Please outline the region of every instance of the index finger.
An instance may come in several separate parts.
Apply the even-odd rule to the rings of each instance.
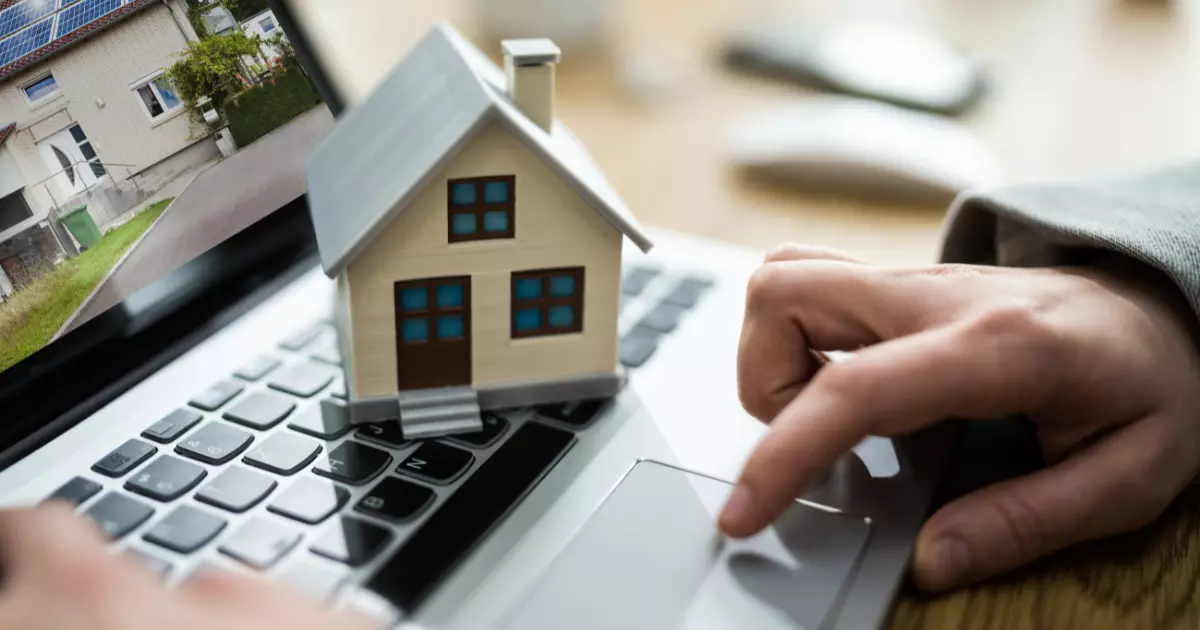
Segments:
[[[734,537],[752,536],[775,520],[808,485],[868,435],[896,435],[910,432],[949,417],[971,417],[1007,414],[1041,407],[1057,383],[1058,348],[1027,312],[1011,309],[972,320],[903,337],[868,348],[849,360],[826,367],[776,418],[771,428],[747,462],[735,490],[720,517],[721,530]]]
[[[89,521],[75,514],[69,505],[55,501],[36,508],[0,510],[0,561],[7,576],[18,570],[27,563],[44,561],[46,554],[60,554],[66,557],[78,557],[94,552],[105,552],[105,541],[98,528]]]

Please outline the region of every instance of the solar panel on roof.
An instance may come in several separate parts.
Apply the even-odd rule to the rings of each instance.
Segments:
[[[0,37],[4,37],[21,29],[39,19],[54,12],[57,8],[58,0],[28,0],[14,5],[0,12]]]
[[[88,24],[121,7],[123,0],[82,0],[59,12],[56,38],[61,37]]]
[[[28,28],[0,41],[0,66],[4,66],[50,42],[54,19],[46,18]]]

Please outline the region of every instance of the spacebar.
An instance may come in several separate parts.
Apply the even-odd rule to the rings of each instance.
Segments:
[[[378,594],[400,610],[410,614],[422,603],[432,590],[524,497],[557,462],[576,440],[571,432],[534,422],[526,422],[451,495],[366,584],[366,588]]]

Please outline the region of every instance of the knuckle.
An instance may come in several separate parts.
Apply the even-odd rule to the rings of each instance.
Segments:
[[[789,272],[784,263],[780,262],[769,262],[756,269],[749,279],[747,287],[747,297],[748,303],[753,304],[771,301],[779,293],[780,287],[784,286]]]
[[[1056,338],[1051,322],[1044,312],[1031,303],[1020,301],[1011,301],[991,307],[973,321],[968,329],[971,335],[985,338],[1013,337],[1035,344],[1035,347],[1045,347],[1045,343]]]
[[[1019,558],[1031,558],[1039,556],[1048,551],[1049,529],[1041,512],[1020,493],[1010,490],[1003,493],[991,505],[998,522],[1012,547],[1012,552]]]

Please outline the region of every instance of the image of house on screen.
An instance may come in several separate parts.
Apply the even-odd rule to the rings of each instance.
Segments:
[[[369,98],[349,109],[309,161],[309,201],[324,271],[338,282],[338,320],[351,412],[355,424],[398,418],[407,429],[421,418],[447,426],[478,427],[480,409],[550,403],[615,395],[623,384],[617,360],[622,248],[625,237],[644,252],[653,245],[580,142],[553,117],[554,77],[560,51],[550,40],[512,40],[503,43],[504,71],[447,25],[436,26]]]

